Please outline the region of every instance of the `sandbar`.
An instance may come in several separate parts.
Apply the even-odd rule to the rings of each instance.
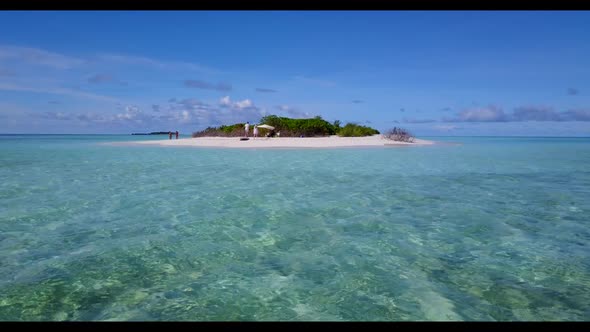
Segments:
[[[437,142],[420,139],[415,139],[413,143],[393,141],[385,138],[381,135],[377,135],[362,137],[341,137],[334,135],[325,137],[275,137],[269,138],[265,137],[249,138],[249,140],[240,140],[240,137],[206,137],[175,139],[156,140],[119,143],[126,145],[147,145],[197,147],[232,148],[328,148],[351,147],[386,147],[391,146],[395,147],[426,146],[435,144]]]

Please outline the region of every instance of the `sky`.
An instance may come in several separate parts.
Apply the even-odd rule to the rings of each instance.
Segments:
[[[128,134],[133,132],[176,131],[186,134],[212,126],[242,122],[258,123],[262,116],[271,114],[297,118],[320,116],[326,120],[367,125],[382,131],[395,127],[406,128],[418,136],[448,135],[453,136],[590,136],[590,11],[130,11],[1,11],[0,16],[0,133]]]

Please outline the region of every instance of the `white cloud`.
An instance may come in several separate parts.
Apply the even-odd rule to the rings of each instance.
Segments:
[[[457,129],[459,129],[459,127],[452,125],[437,125],[432,127],[435,129],[436,129],[444,131],[451,131]]]
[[[180,121],[180,122],[185,123],[190,121],[191,120],[191,116],[189,112],[185,110],[181,112]]]
[[[124,64],[129,65],[140,65],[165,70],[187,70],[210,74],[218,74],[222,73],[221,71],[194,63],[178,61],[166,61],[158,60],[147,57],[129,55],[113,54],[99,54],[96,58],[100,61]]]
[[[502,121],[505,117],[504,112],[500,109],[493,107],[486,108],[474,109],[466,110],[460,113],[461,120],[466,121],[477,121],[481,122],[492,121]]]
[[[526,122],[530,121],[541,122],[554,122],[577,121],[590,121],[590,110],[586,109],[572,109],[565,111],[557,111],[549,106],[523,106],[515,108],[511,113],[506,113],[500,108],[492,106],[481,108],[473,108],[465,110],[459,113],[457,117],[443,117],[443,122]]]
[[[139,107],[135,106],[126,106],[124,113],[115,114],[114,116],[105,118],[98,116],[92,116],[87,119],[94,122],[97,119],[103,119],[113,124],[129,123],[142,124],[142,125],[151,123],[155,116],[144,113]]]
[[[461,111],[456,118],[452,118],[444,117],[444,121],[449,122],[504,122],[508,120],[507,116],[501,108],[492,105],[487,107],[472,108]]]
[[[81,59],[47,51],[40,49],[26,47],[8,46],[0,46],[0,60],[15,60],[25,62],[29,64],[50,67],[57,69],[69,69],[83,64],[87,61]]]
[[[44,87],[24,86],[17,84],[8,83],[4,83],[0,82],[0,90],[11,91],[24,91],[42,93],[54,94],[63,95],[67,95],[75,97],[79,97],[103,101],[115,102],[119,100],[118,99],[111,97],[90,93],[75,90],[66,88],[52,87]]]
[[[286,105],[280,105],[276,106],[276,108],[285,113],[291,117],[296,118],[310,118],[312,115],[310,113],[302,111],[293,107]]]
[[[249,99],[245,99],[241,101],[233,102],[231,100],[229,96],[225,96],[221,98],[220,97],[219,104],[221,107],[227,107],[231,108],[235,110],[253,109],[257,109],[253,102]]]
[[[246,100],[236,102],[235,104],[236,108],[241,109],[248,108],[253,106],[253,103],[248,99],[244,99]]]
[[[219,102],[220,105],[226,107],[231,106],[231,104],[230,97],[228,96],[224,96],[226,97],[222,97]]]

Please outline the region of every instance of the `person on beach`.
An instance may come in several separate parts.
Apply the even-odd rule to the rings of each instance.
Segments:
[[[245,125],[245,136],[248,137],[249,133],[249,129],[250,125],[248,121]]]
[[[179,132],[177,131],[175,132],[176,138],[177,140],[179,137]]]
[[[259,133],[257,125],[255,125],[253,130],[253,134],[254,138],[258,137],[258,133]]]
[[[169,132],[169,138],[171,141],[172,137],[172,132]]]

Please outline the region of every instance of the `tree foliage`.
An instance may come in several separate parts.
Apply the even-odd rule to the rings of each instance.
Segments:
[[[244,123],[238,123],[231,125],[223,125],[219,127],[209,127],[204,130],[198,132],[194,132],[191,137],[237,137],[244,136]]]
[[[262,118],[259,122],[275,127],[275,131],[280,131],[282,136],[304,136],[308,137],[333,135],[336,134],[336,128],[331,124],[320,117],[322,116],[317,116],[313,118],[303,119],[296,119],[284,117],[280,117],[275,115],[270,115]]]

